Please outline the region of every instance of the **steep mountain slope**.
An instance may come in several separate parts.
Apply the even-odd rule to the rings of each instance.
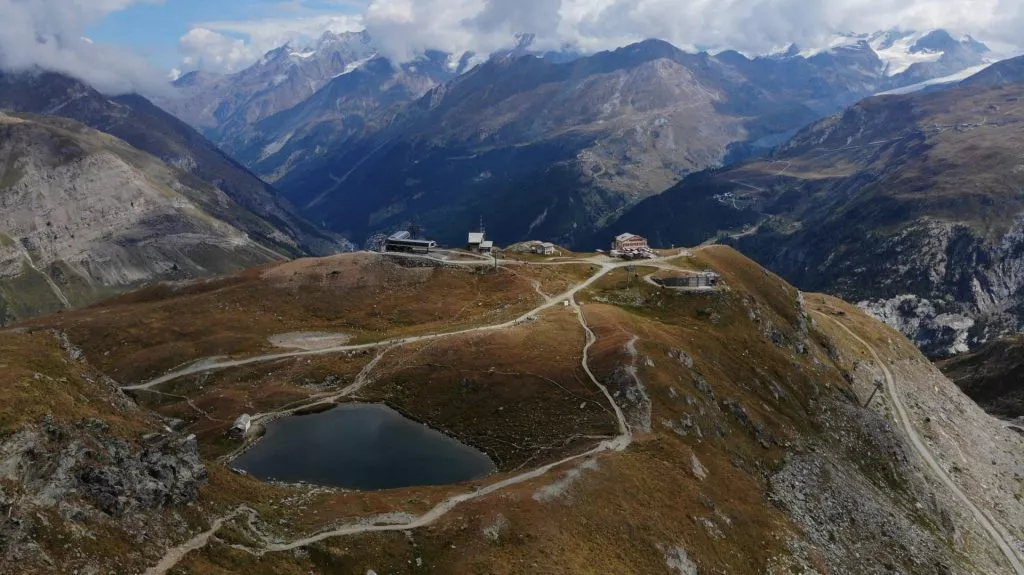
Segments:
[[[930,354],[954,353],[1021,326],[1022,214],[1024,210],[1024,174],[1019,155],[1024,130],[1023,85],[969,86],[930,93],[867,99],[839,115],[812,125],[764,160],[693,176],[668,192],[637,207],[615,224],[615,229],[645,233],[661,244],[699,242],[725,229],[721,236],[804,289],[828,291],[851,301],[864,301],[871,312],[900,329]],[[614,232],[609,229],[598,241],[603,244]]]
[[[155,287],[90,308],[30,322],[20,333],[0,334],[0,362],[18,367],[15,378],[0,385],[32,390],[32,372],[2,342],[49,337],[48,328],[62,328],[91,368],[117,374],[138,401],[193,433],[210,478],[191,509],[173,500],[164,513],[190,517],[169,548],[165,537],[144,538],[129,549],[86,545],[89,529],[121,519],[56,513],[57,504],[40,501],[33,507],[69,537],[53,542],[28,529],[17,568],[24,572],[139,570],[146,559],[155,573],[416,573],[909,573],[1021,573],[1016,545],[1024,531],[1024,513],[1016,500],[1024,440],[980,411],[898,334],[838,300],[799,292],[727,247],[664,256],[635,269],[595,254],[549,266],[507,261],[499,268],[375,254],[355,254],[292,262],[203,283]],[[498,467],[492,476],[451,485],[361,492],[306,485],[270,485],[225,471],[239,452],[264,440],[230,441],[223,433],[241,412],[255,413],[255,428],[355,401],[382,403],[487,452]],[[712,268],[721,274],[725,289],[696,292],[661,289],[635,276]],[[281,348],[310,326],[354,338],[312,351]],[[14,429],[36,425],[51,406],[19,393]],[[9,468],[9,452],[0,447],[0,471]],[[888,386],[862,407],[883,377]],[[2,484],[6,493],[25,482],[19,478]],[[387,294],[388,306],[367,305]]]
[[[267,222],[238,205],[220,190],[182,171],[169,166],[115,138],[61,117],[13,116],[0,114],[0,325],[31,316],[83,305],[153,280],[182,279],[222,273],[285,258],[294,243]]]
[[[139,96],[131,95],[114,98],[107,98],[83,83],[63,75],[41,72],[12,74],[0,72],[0,111],[23,112],[66,117],[117,137],[131,145],[195,176],[219,188],[236,203],[272,223],[286,237],[274,240],[290,244],[288,252],[295,255],[303,253],[332,253],[338,250],[341,240],[332,234],[326,233],[296,214],[294,209],[278,192],[226,155],[192,128]]]
[[[509,242],[535,237],[575,242],[597,225],[646,197],[661,192],[684,175],[763,151],[781,142],[801,126],[877,91],[918,81],[914,66],[892,76],[866,39],[809,56],[790,54],[750,59],[736,52],[689,54],[654,40],[564,63],[532,56],[501,55],[425,95],[382,129],[359,139],[346,137],[338,142],[311,139],[282,153],[286,158],[261,158],[258,171],[272,175],[290,199],[330,227],[358,238],[417,219],[440,240],[454,244],[483,215],[496,239]],[[286,140],[293,126],[286,120],[276,131]]]
[[[1010,418],[1018,418],[1024,416],[1024,343],[1021,336],[1013,336],[988,343],[971,352],[940,362],[939,366],[947,376],[951,379],[968,395],[989,412],[998,416]]]
[[[1014,83],[1024,83],[1024,57],[1016,57],[995,63],[988,67],[984,70],[961,82],[961,85],[968,86],[973,86],[984,85],[993,86]]]
[[[159,105],[205,133],[231,154],[237,152],[235,144],[243,140],[251,125],[274,114],[291,108],[309,97],[332,79],[372,56],[375,52],[366,33],[335,34],[328,32],[315,45],[300,49],[286,45],[269,52],[256,64],[238,73],[223,75],[195,72],[185,75],[174,82],[178,94],[158,100]]]
[[[400,66],[383,57],[374,57],[354,64],[333,78],[321,89],[300,104],[251,125],[244,142],[237,140],[228,143],[235,151],[235,157],[272,182],[296,166],[319,160],[326,150],[343,149],[347,142],[375,132],[387,125],[404,106],[413,102],[430,90],[454,78],[459,70],[450,66],[450,56],[439,52],[429,52],[425,56]]]

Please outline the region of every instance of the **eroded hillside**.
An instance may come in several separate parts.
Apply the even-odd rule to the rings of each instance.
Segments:
[[[53,117],[0,115],[0,326],[36,315],[85,305],[155,280],[184,279],[230,272],[285,258],[289,238],[264,220],[233,202],[227,194],[138,150],[117,139],[67,119]]]
[[[161,538],[101,553],[86,545],[77,554],[44,540],[18,560],[23,571],[136,569],[146,558],[151,573],[306,573],[311,571],[399,573],[789,573],[1019,573],[1024,510],[1018,501],[1022,439],[981,412],[899,335],[841,301],[801,293],[727,247],[668,253],[646,263],[620,264],[599,256],[574,256],[540,262],[463,260],[357,254],[277,265],[210,282],[154,288],[86,309],[42,319],[1,337],[22,345],[60,329],[80,349],[85,361],[116,379],[141,404],[194,434],[210,477],[188,512],[206,526],[181,527],[171,547]],[[280,419],[361,402],[380,402],[484,451],[496,463],[493,475],[459,484],[374,491],[263,483],[228,472],[243,445],[224,434],[241,413],[252,414],[256,433]],[[714,269],[723,280],[717,289],[687,290],[656,287],[649,277]],[[13,430],[38,425],[54,407],[19,393]],[[60,516],[54,503],[36,501],[72,533],[122,521],[116,516]],[[32,388],[34,365],[7,349],[0,361],[18,368],[5,387]],[[26,467],[1,450],[0,470]],[[164,517],[181,512],[181,502],[170,501]],[[57,371],[77,365],[58,356]]]

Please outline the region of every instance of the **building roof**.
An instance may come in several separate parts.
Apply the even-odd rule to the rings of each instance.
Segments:
[[[468,238],[468,244],[482,244],[484,241],[484,233],[482,232],[476,233],[478,232],[470,232]]]
[[[630,233],[623,233],[616,237],[616,241],[626,241],[632,239],[643,239],[643,238],[634,234]]]
[[[392,237],[385,242],[389,244],[412,245],[421,245],[433,247],[436,246],[436,242],[432,240]]]
[[[397,240],[404,240],[411,239],[411,233],[408,231],[400,231],[391,235],[388,239]]]
[[[481,248],[493,248],[495,242],[488,240],[480,243]]]

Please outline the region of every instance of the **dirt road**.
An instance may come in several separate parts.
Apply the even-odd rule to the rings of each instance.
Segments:
[[[340,527],[286,543],[264,541],[262,549],[254,550],[258,553],[289,551],[335,537],[361,534],[370,532],[403,531],[429,526],[463,503],[479,498],[542,476],[559,467],[609,451],[622,452],[632,444],[633,434],[622,411],[607,388],[598,379],[589,367],[589,351],[598,339],[587,322],[581,306],[575,301],[575,294],[615,267],[608,267],[566,293],[586,335],[586,339],[581,358],[582,367],[593,384],[599,388],[613,409],[617,420],[619,436],[603,441],[588,451],[496,482],[474,491],[457,495],[444,500],[426,513],[409,521],[380,523],[366,522]],[[224,524],[244,511],[252,513],[248,508],[240,508],[231,514],[215,521],[210,530],[200,534],[183,544],[168,551],[158,565],[147,571],[145,575],[164,575],[184,558],[190,552],[199,550],[206,546],[210,539]],[[369,372],[383,354],[379,354],[356,380],[368,381]],[[550,305],[563,301],[559,296]]]
[[[179,378],[191,375],[230,368],[296,357],[307,357],[373,349],[384,347],[399,346],[447,337],[506,329],[521,325],[532,317],[559,304],[564,301],[573,299],[580,291],[587,288],[612,270],[637,264],[630,262],[618,262],[598,261],[596,258],[569,261],[553,265],[563,265],[567,263],[580,263],[600,266],[600,270],[592,276],[563,293],[549,298],[544,303],[514,319],[503,323],[449,332],[445,332],[400,338],[358,345],[342,345],[317,349],[275,353],[233,360],[217,358],[206,358],[179,370],[171,372],[145,383],[122,387],[126,390],[146,390]],[[678,256],[674,255],[647,261],[644,265],[652,265],[672,270],[671,266],[665,267],[664,261]],[[523,263],[526,265],[547,265],[541,264]],[[460,263],[457,265],[473,265]]]
[[[1004,554],[1017,575],[1024,575],[1024,565],[1014,549],[1013,539],[1007,530],[986,512],[976,505],[971,500],[953,481],[939,463],[920,437],[899,395],[893,375],[874,348],[837,319],[815,310],[814,313],[838,326],[867,349],[883,373],[886,385],[886,392],[894,408],[896,417],[914,449],[928,465],[937,479],[955,494],[958,499],[969,509],[974,517]]]

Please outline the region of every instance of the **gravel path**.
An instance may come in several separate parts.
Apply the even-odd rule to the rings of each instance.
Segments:
[[[600,383],[589,366],[589,351],[598,339],[587,322],[581,306],[575,301],[575,294],[604,275],[615,267],[607,267],[566,294],[587,336],[581,359],[582,367],[593,384],[598,387],[614,410],[619,430],[619,436],[601,442],[587,452],[569,457],[524,473],[518,474],[474,491],[456,495],[444,500],[425,514],[404,522],[370,523],[364,522],[333,529],[285,543],[275,542],[264,542],[264,548],[257,552],[279,552],[293,550],[331,538],[372,532],[403,531],[429,526],[463,503],[479,498],[542,476],[556,468],[609,451],[620,452],[628,448],[633,440],[633,434],[619,405],[615,402],[606,386]],[[242,507],[227,516],[216,520],[210,530],[200,534],[182,545],[169,550],[156,566],[147,571],[145,575],[164,575],[184,558],[190,552],[199,550],[206,546],[210,539],[225,523],[244,511],[252,513],[248,508]],[[359,374],[361,379],[366,380],[372,367]],[[382,353],[369,365],[374,365],[382,357]],[[561,296],[552,303],[562,301]]]
[[[815,309],[814,313],[834,323],[867,349],[883,372],[886,384],[886,392],[893,404],[898,421],[916,451],[928,465],[937,479],[954,493],[971,512],[974,517],[1004,554],[1017,575],[1024,575],[1024,567],[1020,558],[1014,550],[1013,541],[1007,530],[987,513],[972,502],[970,498],[962,491],[940,465],[918,434],[905,407],[900,398],[891,372],[873,347],[839,321]]]

